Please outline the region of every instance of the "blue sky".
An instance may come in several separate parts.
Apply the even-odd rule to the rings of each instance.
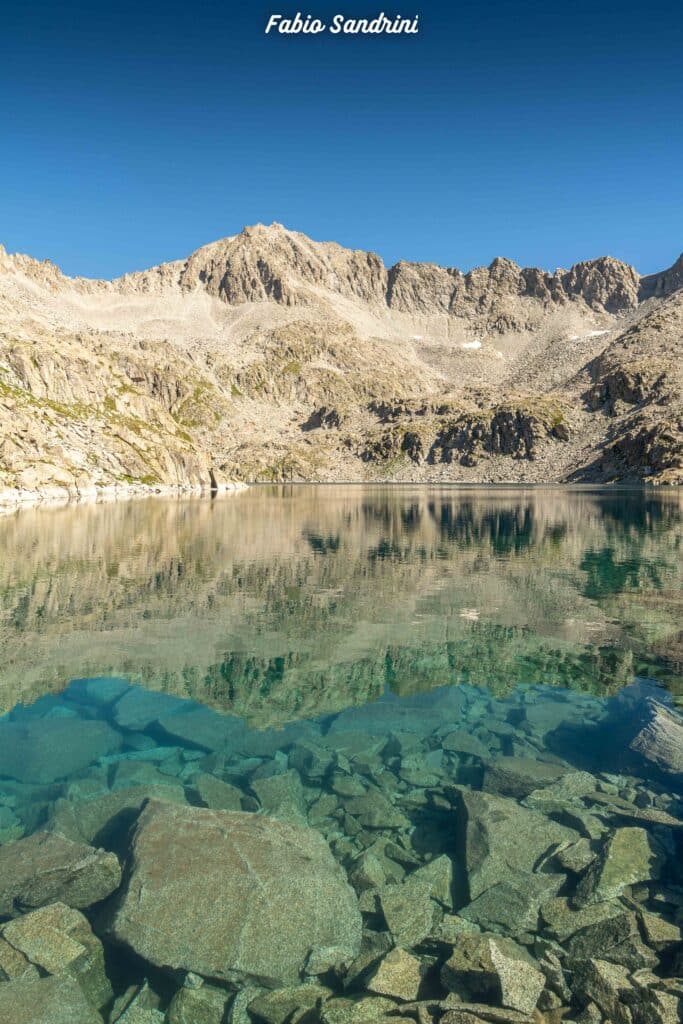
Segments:
[[[3,5],[0,47],[0,239],[9,250],[53,259],[68,273],[107,277],[187,255],[198,246],[249,224],[277,220],[312,237],[377,251],[389,264],[399,259],[428,260],[467,269],[501,255],[550,269],[609,252],[648,273],[671,264],[683,248],[683,4],[654,0],[646,5],[578,0],[568,5],[516,2],[362,4],[248,3],[72,0]],[[329,20],[332,13],[420,15],[420,35],[404,37],[264,36],[268,14],[298,10]]]

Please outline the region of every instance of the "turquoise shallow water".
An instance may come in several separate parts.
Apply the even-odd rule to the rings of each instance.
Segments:
[[[551,1020],[669,1021],[681,997],[683,758],[678,707],[683,691],[681,496],[676,492],[334,486],[257,488],[225,499],[146,502],[23,512],[0,523],[0,936],[57,900],[83,912],[106,965],[105,980],[86,996],[104,1021],[119,1019],[122,993],[147,979],[150,986],[136,997],[160,1022],[187,1019],[348,1024],[400,1016],[437,1021],[458,1010],[472,1018],[518,1021],[542,1012]],[[15,882],[7,850],[27,849],[23,861],[40,858],[28,841],[44,834],[111,851],[123,867],[123,879],[75,898],[69,867],[50,865],[52,890]],[[250,841],[248,862],[267,856],[273,828],[285,827],[284,852],[255,870],[271,918],[267,928],[243,920],[252,872],[237,896],[225,879],[227,852],[214,855],[203,831],[214,810],[228,843],[239,814],[267,830]],[[289,884],[288,852],[305,845],[312,829],[345,889],[331,895],[316,854],[309,857],[313,897],[310,949],[279,916],[277,887]],[[153,807],[179,845],[155,837],[154,871],[143,861]],[[13,938],[44,981],[75,970],[58,967]],[[206,849],[200,871],[216,890],[205,906],[194,856]],[[133,891],[150,899],[141,924],[132,912]],[[521,993],[501,975],[503,961],[525,981]],[[249,933],[248,949],[230,950],[235,929]],[[0,944],[0,1009],[5,994]]]

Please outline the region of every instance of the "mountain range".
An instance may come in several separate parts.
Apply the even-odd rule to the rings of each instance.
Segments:
[[[0,490],[6,502],[35,496],[230,486],[233,481],[286,481],[623,482],[682,483],[683,477],[683,256],[668,270],[648,276],[609,256],[550,273],[501,258],[466,273],[432,264],[400,262],[388,269],[377,255],[319,242],[275,224],[255,226],[199,249],[187,258],[109,281],[67,277],[52,263],[0,251]]]

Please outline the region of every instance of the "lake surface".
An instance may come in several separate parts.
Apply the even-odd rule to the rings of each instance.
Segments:
[[[683,998],[681,825],[683,762],[676,753],[683,688],[682,494],[675,490],[349,486],[262,486],[215,499],[151,500],[23,511],[0,520],[0,869],[11,846],[44,832],[108,849],[124,864],[124,880],[113,893],[77,903],[58,888],[40,900],[19,889],[4,907],[0,877],[0,935],[57,898],[82,910],[104,947],[107,974],[91,1002],[107,1021],[118,1019],[112,999],[149,979],[136,998],[151,1020],[337,1024],[405,1018],[472,1024],[481,1019],[520,1023],[537,1006],[549,1019],[668,1024]],[[244,814],[245,828],[288,829],[274,882],[263,864],[257,889],[269,908],[267,925],[253,925],[248,952],[230,953],[229,935],[244,927],[238,899],[223,879],[225,852],[215,857],[201,830],[210,811]],[[316,832],[353,905],[320,880],[309,948],[299,949],[303,932],[278,919],[269,885],[290,884],[287,851],[297,847],[297,828]],[[145,836],[165,827],[188,842],[169,864],[145,875]],[[212,894],[205,906],[193,858],[202,843]],[[137,877],[151,904],[138,921],[130,906]],[[44,977],[60,971],[28,956]],[[312,878],[328,869],[311,853]],[[268,843],[252,838],[251,854],[261,855]],[[603,961],[623,974],[604,980]],[[202,938],[196,926],[217,917]]]

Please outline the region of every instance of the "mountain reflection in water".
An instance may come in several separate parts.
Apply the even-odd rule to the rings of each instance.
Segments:
[[[23,511],[0,521],[0,710],[63,690],[73,678],[112,675],[237,714],[261,729],[374,701],[385,692],[410,696],[449,684],[468,684],[504,696],[520,685],[540,684],[607,696],[643,677],[665,686],[675,698],[683,692],[681,569],[681,495],[678,491],[449,488],[372,486],[260,487],[218,499],[151,500]]]

